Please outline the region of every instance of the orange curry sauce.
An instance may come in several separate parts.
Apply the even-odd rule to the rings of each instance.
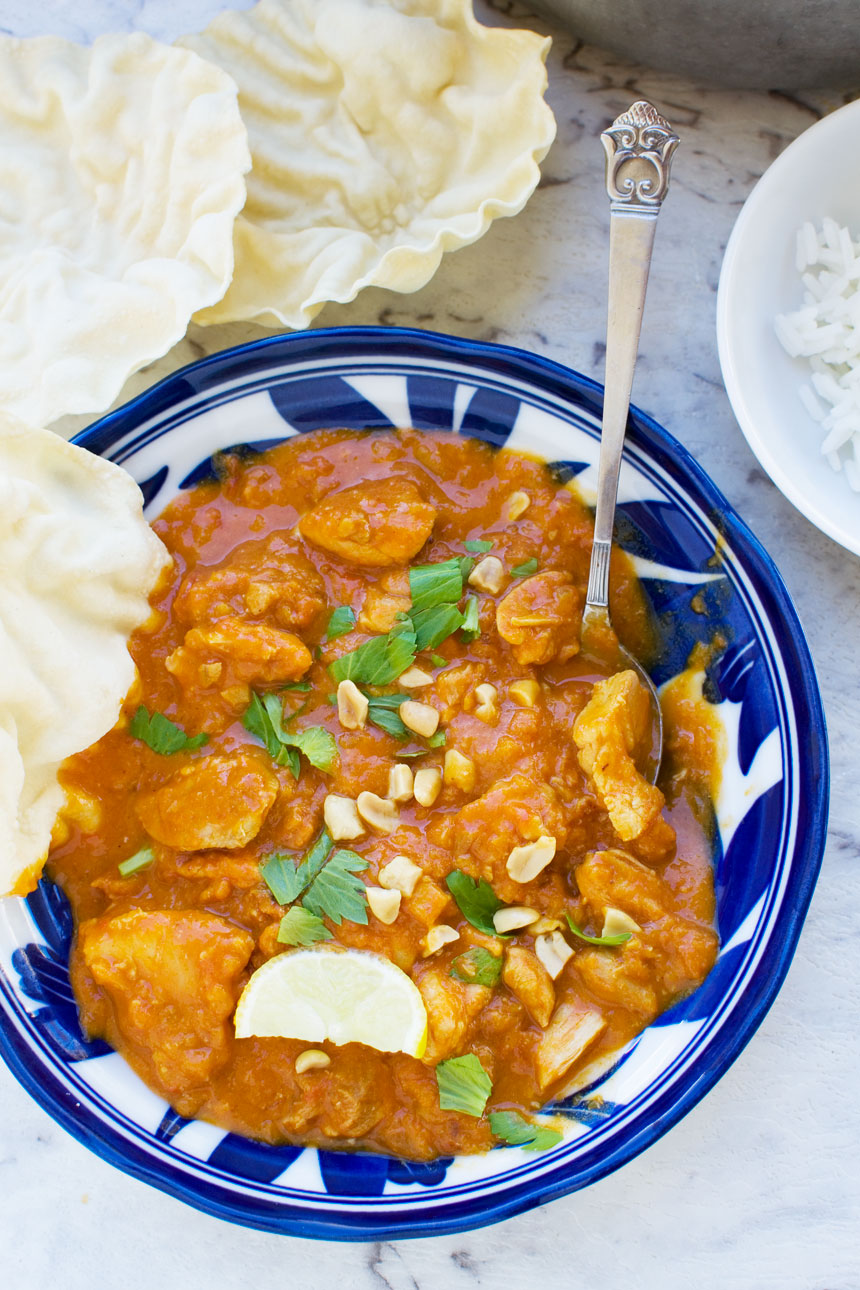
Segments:
[[[48,870],[71,900],[78,929],[71,974],[85,1029],[115,1046],[147,1083],[179,1110],[264,1141],[362,1148],[415,1158],[484,1150],[494,1143],[487,1119],[440,1109],[435,1064],[456,1054],[475,1053],[494,1084],[487,1109],[533,1110],[608,1066],[612,1053],[707,975],[717,951],[707,799],[710,740],[677,723],[696,719],[694,708],[676,705],[663,771],[664,811],[639,837],[622,840],[578,757],[571,731],[597,680],[572,653],[587,576],[592,521],[586,507],[538,461],[446,433],[315,431],[256,457],[224,457],[219,481],[201,483],[177,498],[153,525],[176,561],[173,574],[153,597],[154,615],[130,641],[139,676],[116,728],[63,768],[69,806],[59,821]],[[453,749],[474,769],[449,777],[431,807],[400,801],[396,828],[341,842],[368,862],[361,879],[370,887],[393,856],[408,855],[424,873],[392,922],[329,924],[337,944],[382,953],[413,978],[427,1005],[430,1038],[424,1058],[325,1043],[331,1065],[297,1075],[294,1061],[308,1042],[269,1038],[235,1039],[230,1018],[251,971],[287,948],[276,940],[283,911],[260,876],[260,864],[274,851],[300,858],[321,832],[326,795],[388,794],[391,766],[442,767]],[[372,725],[344,730],[332,700],[336,687],[326,665],[389,627],[410,604],[407,564],[430,564],[466,554],[466,539],[486,539],[506,571],[500,592],[478,591],[481,634],[468,644],[458,632],[415,660],[434,680],[411,695],[438,710],[446,744],[430,749],[419,736],[405,744]],[[454,868],[488,882],[504,904],[526,905],[556,924],[573,953],[553,980],[536,955],[534,926],[502,939],[478,931],[462,916],[444,881]],[[241,721],[253,691],[280,695],[287,730],[321,725],[336,737],[338,756],[328,775],[302,760],[299,780],[274,761]],[[565,620],[559,629],[525,625],[514,643],[497,632],[496,607],[528,578],[511,578],[513,568],[534,559],[556,582],[535,582],[528,594],[532,619],[553,605]],[[612,617],[629,649],[647,654],[650,633],[645,602],[627,560],[615,554]],[[140,704],[209,739],[202,747],[161,756],[129,733],[129,722]],[[451,974],[452,962],[472,946],[483,946],[504,959],[502,979],[493,987],[466,984]],[[535,879],[516,883],[505,869],[511,850],[542,835],[556,838],[556,855]],[[564,917],[599,937],[608,906],[625,912],[642,929],[620,947],[593,946],[569,933]],[[339,540],[362,542],[362,513],[376,530],[376,565],[334,553]],[[356,613],[355,629],[327,643],[328,617],[342,604]],[[125,878],[117,866],[144,846],[153,846],[154,863]],[[439,923],[455,928],[459,938],[428,955],[426,936]],[[334,507],[298,530],[300,517],[361,482]],[[586,1014],[591,1036],[579,1052],[570,1025]],[[538,682],[532,706],[509,688],[524,679]],[[482,709],[479,684],[495,686],[496,703]],[[379,517],[386,506],[399,516],[394,537]],[[511,497],[523,493],[528,507],[511,520]],[[414,522],[412,559],[400,549]],[[310,690],[283,688],[298,677],[310,682]]]

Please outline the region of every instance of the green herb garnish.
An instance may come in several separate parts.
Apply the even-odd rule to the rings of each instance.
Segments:
[[[327,831],[323,830],[310,849],[301,863],[297,866],[294,859],[287,853],[273,852],[261,866],[261,875],[278,903],[283,905],[290,904],[297,899],[304,889],[316,878],[332,851],[333,843]]]
[[[464,542],[465,549],[470,552],[478,554],[484,554],[490,551],[494,545],[492,541],[479,539],[472,539]]]
[[[334,610],[329,619],[326,631],[326,640],[330,641],[351,631],[356,621],[355,613],[349,605],[340,605]]]
[[[498,935],[493,923],[493,916],[504,904],[498,899],[490,885],[483,879],[476,881],[460,870],[455,870],[446,877],[446,883],[461,912],[468,922],[481,931],[491,936]]]
[[[511,572],[512,578],[519,579],[530,576],[536,572],[538,568],[538,562],[537,558],[533,557],[523,563],[512,568]]]
[[[127,877],[149,866],[155,860],[154,849],[150,846],[144,846],[133,855],[119,864],[118,869],[121,876]]]
[[[278,904],[291,904],[301,897],[301,907],[319,920],[328,917],[338,926],[344,918],[360,924],[367,924],[367,902],[365,885],[355,875],[367,868],[367,862],[354,852],[345,849],[333,850],[333,842],[327,831],[323,830],[301,863],[297,865],[292,857],[283,853],[272,853],[261,867],[261,875]],[[300,927],[306,936],[312,925],[300,919],[297,913],[294,923],[287,923],[287,930],[297,932]],[[314,939],[324,939],[318,935]]]
[[[319,916],[299,905],[295,905],[287,911],[281,920],[277,937],[278,941],[283,944],[298,946],[307,946],[318,942],[332,939],[333,935]]]
[[[180,751],[197,749],[208,741],[209,736],[205,732],[189,737],[181,728],[160,712],[150,714],[146,707],[140,705],[130,723],[130,732],[132,736],[145,742],[154,752],[164,755],[171,755]]]
[[[429,655],[430,660],[433,666],[441,668],[447,666],[448,660],[439,654],[434,652]]]
[[[416,651],[434,648],[464,624],[463,616],[455,604],[441,604],[417,612],[411,611],[410,618],[414,628]]]
[[[461,632],[462,637],[469,642],[473,641],[481,635],[481,631],[479,619],[479,605],[477,597],[469,594],[466,601]]]
[[[402,674],[414,661],[416,650],[416,636],[411,621],[406,616],[385,636],[377,636],[365,642],[356,649],[341,656],[329,665],[330,673],[337,683],[348,678],[357,684],[376,685],[389,684]]]
[[[310,691],[311,687],[311,683],[306,680],[301,680],[285,684],[279,687],[281,692],[299,692],[306,693]]]
[[[397,693],[392,695],[374,696],[368,696],[368,707],[367,720],[395,738],[406,741],[412,737],[412,733],[405,725],[400,717],[399,710],[400,705],[409,699],[409,694]]]
[[[550,1148],[562,1141],[562,1134],[555,1130],[529,1122],[518,1113],[510,1111],[493,1111],[489,1117],[491,1130],[495,1136],[512,1145],[518,1145],[529,1151],[542,1151]]]
[[[414,618],[414,614],[445,604],[455,604],[463,596],[463,576],[460,558],[452,558],[447,561],[434,564],[417,566],[410,569],[409,576],[412,605],[409,616]]]
[[[337,752],[337,745],[331,733],[319,726],[309,727],[301,731],[289,732],[284,729],[281,703],[275,694],[266,694],[262,699],[254,691],[251,701],[242,718],[243,724],[248,731],[260,739],[275,762],[289,768],[294,778],[298,779],[300,772],[299,752],[303,754],[312,765],[325,772],[330,772]]]
[[[427,744],[428,748],[433,749],[446,745],[447,735],[445,730],[439,730],[427,738]]]
[[[454,958],[449,975],[460,981],[468,984],[492,987],[498,983],[502,970],[502,959],[483,947],[475,946]]]
[[[440,1108],[460,1111],[476,1118],[482,1117],[488,1099],[492,1091],[492,1083],[477,1056],[469,1054],[449,1059],[438,1064],[436,1070]]]
[[[586,934],[573,923],[568,913],[564,914],[570,929],[577,937],[590,944],[602,946],[619,946],[627,942],[634,933],[626,932],[614,935],[593,937]]]

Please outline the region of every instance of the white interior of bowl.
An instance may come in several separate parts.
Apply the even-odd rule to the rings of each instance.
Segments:
[[[852,491],[843,472],[835,473],[821,454],[822,432],[801,403],[797,390],[808,378],[808,363],[788,356],[774,333],[774,316],[801,307],[803,290],[795,264],[796,230],[808,219],[818,228],[825,215],[850,228],[854,237],[860,237],[860,166],[856,163],[860,108],[858,101],[827,117],[800,136],[765,173],[744,205],[728,244],[721,275],[718,300],[718,342],[724,381],[733,409],[750,446],[776,485],[808,519],[846,548],[860,555],[860,495]]]

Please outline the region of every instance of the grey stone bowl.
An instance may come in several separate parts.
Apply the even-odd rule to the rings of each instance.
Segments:
[[[860,0],[534,0],[539,10],[560,20],[574,35],[631,59],[709,83],[728,87],[767,90],[860,86]]]

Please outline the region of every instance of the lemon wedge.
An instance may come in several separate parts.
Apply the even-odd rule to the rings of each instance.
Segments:
[[[410,978],[387,958],[373,952],[350,949],[321,948],[292,950],[272,958],[253,973],[239,1000],[234,1017],[236,1038],[275,1036],[313,1042],[330,1041],[339,1045],[357,1041],[384,1052],[401,1051],[420,1058],[427,1043],[427,1015],[422,996]]]

